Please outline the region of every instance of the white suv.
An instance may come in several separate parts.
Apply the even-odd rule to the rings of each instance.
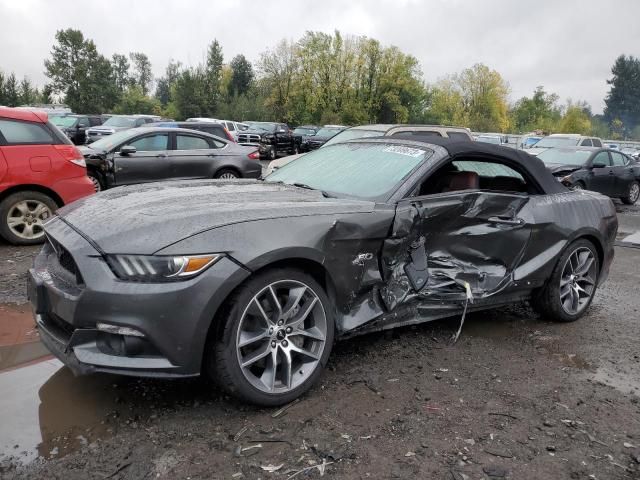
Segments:
[[[602,147],[603,145],[601,139],[596,137],[585,136],[577,134],[551,134],[551,135],[544,137],[540,140],[531,148],[526,151],[532,155],[536,155],[550,148],[582,146],[595,147]]]

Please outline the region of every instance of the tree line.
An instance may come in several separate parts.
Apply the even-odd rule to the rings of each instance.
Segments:
[[[170,60],[162,76],[154,78],[149,57],[143,52],[117,53],[108,58],[98,52],[96,45],[79,30],[58,30],[49,58],[43,62],[49,82],[39,91],[26,77],[19,81],[14,73],[0,75],[0,105],[12,106],[63,101],[77,113],[144,113],[179,119],[198,117],[283,121],[295,125],[305,124],[430,123],[466,126],[475,131],[523,133],[533,131],[592,134],[607,138],[640,140],[640,59],[622,55],[614,62],[604,115],[594,115],[586,101],[560,103],[559,96],[538,86],[532,94],[509,104],[509,85],[498,72],[480,63],[431,83],[425,82],[417,59],[392,46],[385,46],[375,39],[362,36],[344,36],[340,33],[308,32],[297,41],[284,40],[263,52],[254,65],[241,53],[226,63],[220,43],[215,39],[208,45],[205,60],[196,66],[186,66],[176,60]]]

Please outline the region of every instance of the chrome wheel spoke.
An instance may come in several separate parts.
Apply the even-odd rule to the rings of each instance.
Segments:
[[[28,213],[29,213],[29,208],[26,202],[24,201],[18,203],[14,205],[12,210],[14,209],[19,211],[21,215],[22,217]]]
[[[50,211],[48,207],[45,205],[41,203],[39,203],[33,211],[33,214],[36,218],[41,219],[39,218],[46,219],[50,215]],[[45,214],[48,215],[43,218],[41,217]]]
[[[585,247],[581,247],[574,251],[569,257],[564,267],[560,281],[560,301],[564,310],[568,313],[574,315],[580,312],[588,305],[595,288],[595,279],[597,276],[597,265],[595,255],[593,251]]]
[[[294,344],[290,344],[290,350],[301,356],[309,358],[313,360],[319,360],[320,356],[317,354],[311,351],[306,350],[303,348],[299,347]]]
[[[265,323],[266,323],[267,327],[272,327],[274,324],[273,320],[269,317],[265,311],[257,298],[258,297],[254,297],[253,302],[256,306],[260,314],[260,316]]]
[[[305,330],[300,329],[294,330],[289,334],[290,337],[295,336],[301,336],[309,338],[320,341],[325,341],[325,335],[316,327],[314,327],[309,329]]]
[[[272,351],[268,343],[265,343],[265,346],[261,349],[257,350],[242,362],[242,367],[245,368],[250,366],[254,364],[260,360],[268,356]]]
[[[272,305],[277,311],[278,317],[282,317],[282,307],[277,297],[277,295],[275,291],[271,285],[270,285],[268,289],[269,289],[270,296],[268,296]]]
[[[292,360],[290,352],[286,349],[283,348],[281,358],[282,356],[282,373],[283,377],[282,380],[286,388],[290,390],[292,383]]]
[[[9,217],[7,223],[10,228],[14,228],[15,227],[24,225],[24,221],[22,217]]]
[[[307,289],[306,287],[297,287],[299,288],[294,288],[289,291],[289,298],[286,304],[282,309],[283,313],[282,312],[283,317],[287,318],[291,318],[294,314],[296,307],[300,308],[299,307],[302,299]]]
[[[299,313],[293,321],[288,322],[287,325],[292,327],[294,330],[301,327],[315,306],[318,301],[318,297],[314,297],[309,303],[308,305],[305,305],[304,309],[299,311]]]
[[[244,347],[265,339],[269,338],[269,333],[266,329],[261,332],[245,332],[247,331],[240,332],[240,340],[238,344],[240,348]]]

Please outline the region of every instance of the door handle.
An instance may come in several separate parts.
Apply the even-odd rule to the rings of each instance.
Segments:
[[[167,156],[169,155],[165,154],[162,153],[155,156],[158,158],[164,158],[169,157]]]
[[[491,223],[511,225],[520,225],[524,224],[524,220],[521,218],[512,218],[496,216],[492,216],[494,217],[489,217],[488,220]]]

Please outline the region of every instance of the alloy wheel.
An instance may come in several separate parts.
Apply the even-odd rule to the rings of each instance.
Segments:
[[[36,200],[21,200],[10,207],[7,216],[7,224],[10,229],[17,237],[28,240],[34,240],[40,238],[44,235],[44,229],[43,224],[52,214],[51,209],[43,202]]]
[[[237,332],[236,343],[237,359],[245,379],[255,388],[265,393],[278,394],[287,393],[303,384],[319,366],[326,345],[327,331],[327,316],[321,301],[314,290],[300,281],[282,280],[270,284],[255,295],[244,310]]]
[[[581,312],[588,304],[594,292],[597,275],[597,264],[593,250],[585,247],[581,247],[572,252],[566,262],[562,274],[560,282],[560,301],[565,312],[571,315],[575,315]]]
[[[217,178],[222,179],[234,179],[238,178],[238,176],[232,172],[224,172]]]
[[[95,192],[100,192],[102,188],[98,178],[97,178],[93,176],[89,176],[89,178],[93,184],[94,186]]]
[[[629,195],[629,199],[630,203],[635,204],[637,201],[640,195],[640,185],[637,183],[633,183],[630,188]]]
[[[576,184],[571,188],[574,190],[584,190],[583,186],[581,185],[583,184],[578,183]]]

